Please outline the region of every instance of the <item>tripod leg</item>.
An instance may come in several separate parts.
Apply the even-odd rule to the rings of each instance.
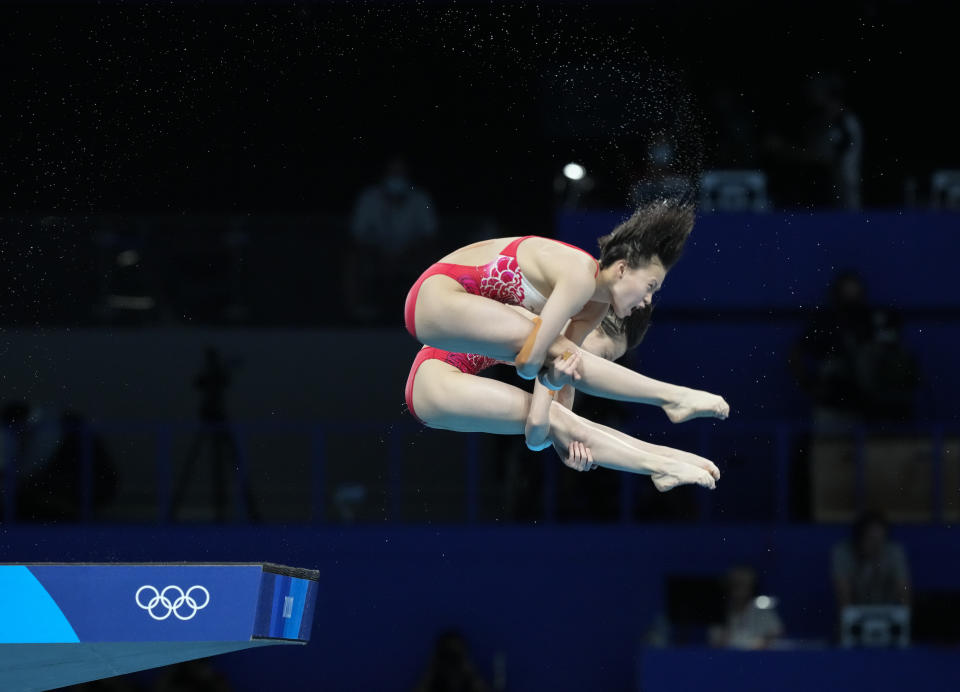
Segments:
[[[238,442],[235,436],[228,432],[227,439],[233,461],[233,466],[236,472],[236,482],[242,485],[239,490],[243,495],[247,519],[254,521],[260,521],[260,514],[254,499],[249,479],[249,469],[241,462],[245,461],[241,456],[241,450]],[[238,513],[242,513],[242,509],[238,508]]]
[[[204,431],[199,431],[195,435],[185,460],[181,475],[175,487],[171,502],[171,519],[176,520],[177,513],[181,506],[191,474],[202,449],[203,440],[205,436]]]
[[[226,479],[225,466],[227,462],[225,446],[229,444],[230,436],[228,432],[221,430],[215,434],[214,445],[214,458],[212,470],[213,479],[213,495],[216,521],[223,522],[226,518]]]

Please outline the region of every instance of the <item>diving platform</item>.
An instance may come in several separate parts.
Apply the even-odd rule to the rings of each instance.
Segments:
[[[0,564],[0,691],[22,692],[47,690],[209,656],[262,646],[306,644],[309,640],[317,594],[318,572],[268,563],[125,563],[63,564],[37,563],[29,564]]]

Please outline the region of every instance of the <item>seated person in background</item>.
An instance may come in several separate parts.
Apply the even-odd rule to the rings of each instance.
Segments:
[[[428,667],[415,692],[487,692],[490,688],[477,672],[471,658],[469,648],[465,639],[459,631],[451,629],[441,632],[437,637],[432,657]]]
[[[882,513],[875,511],[867,511],[855,522],[850,540],[842,542],[834,547],[832,557],[832,569],[838,612],[849,605],[909,605],[911,598],[908,564],[903,547],[888,539],[888,525]]]
[[[867,300],[866,287],[858,272],[844,269],[834,277],[829,288],[829,302],[819,309],[791,350],[789,364],[797,382],[813,401],[813,423],[818,427],[861,423],[865,421],[866,398],[860,389],[856,363],[861,349],[873,340],[872,307]]]
[[[109,506],[115,500],[119,481],[116,468],[102,436],[88,426],[82,414],[68,409],[61,414],[58,429],[59,438],[54,448],[42,465],[22,475],[18,489],[18,517],[32,521],[80,520],[83,515],[84,464],[89,462],[91,477],[91,509],[96,512]]]
[[[738,566],[730,569],[726,577],[727,616],[724,624],[711,627],[708,636],[710,646],[743,649],[760,649],[767,648],[776,640],[783,635],[783,625],[771,602],[758,602],[756,595],[756,571],[746,566]]]
[[[920,378],[918,361],[902,340],[903,322],[895,310],[875,306],[868,302],[866,284],[856,270],[842,270],[831,282],[829,303],[819,310],[790,351],[789,364],[797,382],[813,400],[813,424],[829,433],[831,427],[844,426],[871,421],[904,421],[913,418],[914,400]]]

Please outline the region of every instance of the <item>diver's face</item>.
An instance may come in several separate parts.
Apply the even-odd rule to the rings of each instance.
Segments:
[[[626,350],[626,338],[623,334],[616,337],[609,336],[601,327],[597,327],[587,335],[583,343],[583,348],[591,353],[613,362],[623,356]]]
[[[617,317],[623,319],[630,315],[633,311],[649,305],[652,301],[653,296],[662,286],[665,279],[666,271],[663,265],[655,256],[648,263],[636,268],[631,268],[623,261],[617,262],[615,280],[611,287],[612,306]]]

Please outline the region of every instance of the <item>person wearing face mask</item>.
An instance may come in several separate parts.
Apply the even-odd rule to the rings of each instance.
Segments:
[[[391,296],[400,295],[416,276],[414,269],[427,259],[426,253],[437,237],[438,224],[431,197],[412,182],[406,162],[399,156],[389,161],[379,182],[363,190],[357,199],[351,220],[349,238],[350,245],[344,275],[346,295],[353,297],[349,307],[353,319],[364,322],[376,321],[384,316]]]
[[[537,379],[535,386],[558,390],[571,386],[596,396],[661,406],[674,423],[697,417],[727,418],[730,406],[718,395],[656,381],[579,348],[588,334],[596,328],[611,308],[619,320],[651,304],[653,294],[661,287],[669,268],[678,260],[693,225],[694,213],[689,205],[663,200],[642,207],[600,241],[600,260],[581,249],[556,240],[534,236],[485,240],[454,251],[427,269],[408,292],[405,309],[406,329],[424,345],[447,351],[474,354],[513,363],[523,379]],[[509,308],[518,304],[536,315],[532,320]]]
[[[351,236],[356,242],[369,247],[374,247],[386,255],[399,258],[409,249],[419,243],[433,239],[437,231],[437,221],[431,200],[428,194],[413,184],[406,164],[402,158],[396,158],[387,163],[381,182],[364,190],[357,200],[351,225]]]
[[[770,132],[764,138],[764,149],[768,159],[766,167],[772,168],[781,205],[855,210],[861,208],[862,161],[864,146],[863,126],[846,96],[845,80],[840,73],[826,72],[808,81],[803,88],[803,99],[797,111],[799,118],[789,132]]]

